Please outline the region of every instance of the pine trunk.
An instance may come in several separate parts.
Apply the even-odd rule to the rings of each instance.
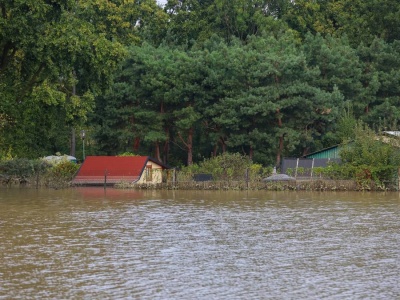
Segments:
[[[188,132],[187,147],[187,155],[188,153],[187,163],[188,165],[192,165],[193,163],[193,127],[191,127]]]

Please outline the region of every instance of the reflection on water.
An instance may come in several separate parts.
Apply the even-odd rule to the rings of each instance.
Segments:
[[[98,188],[81,188],[64,190],[0,189],[0,299],[64,299],[68,298],[105,299],[135,298],[140,299],[400,299],[400,202],[398,193],[327,193],[285,192],[153,191],[126,191]]]

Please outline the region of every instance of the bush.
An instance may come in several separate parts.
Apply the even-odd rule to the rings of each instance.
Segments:
[[[40,159],[36,160],[31,160],[23,158],[16,158],[0,162],[0,173],[2,176],[4,181],[8,183],[12,182],[26,183],[30,181],[32,177],[40,175],[45,173],[51,166],[50,164]]]
[[[3,183],[11,184],[12,183],[30,183],[38,185],[40,184],[45,186],[58,187],[67,186],[79,168],[79,165],[73,162],[67,160],[63,160],[53,163],[51,163],[41,159],[33,160],[22,158],[17,158],[0,162],[0,173]]]
[[[247,156],[243,156],[238,153],[233,154],[229,153],[226,153],[219,156],[204,160],[203,162],[186,167],[182,169],[182,173],[187,173],[189,177],[197,173],[211,174],[214,180],[242,180],[246,178],[247,171],[250,180],[255,181],[260,180],[271,173],[272,169],[263,168],[262,165],[257,164],[253,164],[251,159]]]
[[[62,161],[59,163],[55,164],[50,168],[49,169],[45,175],[45,185],[53,187],[61,187],[68,186],[70,182],[71,181],[78,170],[79,169],[79,165],[73,162],[67,161]]]
[[[354,130],[355,134],[355,138],[351,145],[343,149],[340,154],[343,163],[340,167],[340,174],[343,176],[347,176],[360,182],[373,182],[376,184],[380,184],[386,182],[391,182],[396,178],[397,170],[400,164],[400,152],[393,141],[379,137],[369,128],[365,125],[361,123],[358,123]]]

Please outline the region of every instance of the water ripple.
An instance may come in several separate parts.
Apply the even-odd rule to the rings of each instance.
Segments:
[[[32,196],[19,193],[0,198],[0,299],[94,299],[310,299],[398,299],[400,295],[399,283],[400,279],[400,234],[399,199],[392,194],[369,198],[356,193],[340,194],[275,193],[163,192],[159,194],[153,192],[109,197],[103,194],[89,197],[76,193],[48,194],[44,191]]]

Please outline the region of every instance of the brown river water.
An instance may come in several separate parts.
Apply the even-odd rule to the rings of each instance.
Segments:
[[[82,188],[59,190],[12,189],[1,188],[0,193],[0,299],[400,299],[400,193],[324,192],[253,192],[221,191],[133,191],[97,188]]]

